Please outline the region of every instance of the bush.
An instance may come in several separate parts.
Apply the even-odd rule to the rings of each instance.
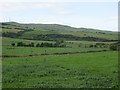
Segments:
[[[15,46],[15,43],[10,44],[13,46]]]
[[[115,43],[110,45],[110,50],[117,51],[115,50],[120,50],[119,47],[120,46],[119,43]]]
[[[112,44],[111,46],[110,44],[110,50],[116,51],[117,49],[118,51],[117,45]]]
[[[40,47],[41,46],[38,42],[38,44],[36,44],[36,47]]]
[[[90,47],[94,47],[94,45],[90,45]]]
[[[27,46],[31,47],[34,47],[34,43],[31,43]]]
[[[24,43],[23,42],[19,42],[18,41],[17,46],[24,46]]]

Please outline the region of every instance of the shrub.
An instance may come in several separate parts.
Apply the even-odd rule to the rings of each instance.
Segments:
[[[12,46],[15,46],[15,43],[11,43]]]
[[[117,45],[113,44],[110,45],[110,50],[116,51],[117,49],[118,51]]]
[[[114,43],[112,44],[111,44],[109,48],[111,49],[109,50],[117,51],[115,50],[120,50],[119,47],[120,46],[119,43]]]
[[[40,47],[41,46],[38,42],[38,44],[36,44],[36,47]]]
[[[24,43],[23,42],[19,42],[18,41],[17,46],[24,46]]]

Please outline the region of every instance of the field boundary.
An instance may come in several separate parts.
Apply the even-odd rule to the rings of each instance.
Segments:
[[[6,58],[13,57],[11,58],[20,57],[28,57],[37,56],[50,55],[64,55],[75,54],[86,53],[90,53],[103,52],[110,51],[108,50],[101,50],[97,51],[93,51],[79,52],[69,52],[55,53],[49,53],[37,54],[23,55],[2,55],[2,58]],[[1,56],[0,55],[0,57],[1,57]]]

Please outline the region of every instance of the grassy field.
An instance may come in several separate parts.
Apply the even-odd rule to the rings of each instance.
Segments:
[[[64,47],[60,48],[60,47],[53,48],[55,47],[20,47],[14,46],[16,47],[11,46],[11,43],[15,43],[19,42],[23,41],[21,42],[29,43],[34,42],[35,44],[44,42],[55,43],[51,41],[41,41],[29,40],[19,39],[7,38],[3,38],[3,43],[2,41],[3,45],[3,53],[2,51],[3,56],[6,55],[15,55],[13,56],[18,55],[32,55],[39,54],[37,55],[42,54],[46,54],[44,53],[49,54],[57,53],[70,52],[82,52],[93,51],[108,50],[110,49],[106,48],[88,48],[78,47],[79,44],[85,45],[94,44],[98,42],[93,42],[85,41],[87,42],[81,41],[81,42],[79,41],[75,41],[77,42],[73,41],[68,41],[64,42],[68,44],[71,46],[72,46],[75,48]],[[70,45],[70,42],[71,43],[73,44]],[[15,53],[10,53],[13,52]]]
[[[118,37],[117,33],[113,33],[111,34],[112,33],[105,35],[107,34],[103,34],[99,33],[97,34],[90,32],[92,33],[88,32],[90,33],[82,32],[61,32],[61,34],[67,34],[77,36],[85,37],[89,36],[96,37],[100,38],[111,39],[115,40],[119,38]]]
[[[27,44],[27,43],[31,43],[32,42],[36,44],[39,43],[46,42],[51,43],[55,43],[52,41],[44,41],[32,40],[20,39],[13,38],[9,38],[3,37],[2,40],[2,45],[5,46],[11,46],[11,43],[23,42]]]
[[[118,56],[118,55],[116,51],[110,51],[108,50],[110,49],[102,48],[80,48],[76,47],[72,48],[59,48],[33,47],[13,47],[9,44],[12,42],[24,41],[25,42],[33,42],[33,41],[37,43],[43,41],[25,40],[21,39],[3,38],[3,56],[6,55],[11,56],[9,57],[3,57],[2,63],[3,65],[3,79],[2,77],[3,83],[3,88],[51,88],[55,87],[72,88],[110,88],[117,87],[118,83],[118,79],[117,77],[118,73],[117,68],[118,62],[117,64]],[[53,54],[55,53],[74,52],[100,51],[101,50],[107,50],[109,51],[104,52],[86,53],[66,54],[60,55]],[[92,44],[89,42],[82,42],[84,41],[78,42],[72,41],[68,41],[66,42],[78,43],[82,43],[87,44],[85,43]],[[45,53],[50,54],[52,55],[40,55]],[[11,57],[13,56],[17,55],[15,56],[19,55],[19,57]],[[34,56],[35,54],[39,54],[38,56]],[[29,55],[28,56],[24,57],[25,55]]]
[[[16,33],[20,31],[24,31],[23,30],[13,29],[4,29],[0,32],[6,33],[4,32],[11,32]]]
[[[79,32],[81,31],[77,32],[78,31],[74,32],[75,31],[71,32],[73,31],[69,32],[65,32],[67,31],[62,32],[58,31],[57,33],[57,31],[53,31],[41,30],[33,30],[35,31],[25,32],[23,35],[23,37],[27,36],[31,37],[29,36],[33,35],[37,34],[35,35],[42,34],[65,34],[77,36],[85,37],[90,36],[100,38],[104,38],[110,40],[111,39],[115,40],[119,38],[118,37],[117,33],[112,33],[104,34],[98,33],[96,34],[91,32],[87,33],[89,32]]]
[[[3,58],[3,87],[10,88],[39,88],[51,88],[55,87],[75,88],[83,87],[90,88],[106,88],[117,87],[118,83],[117,72],[117,61],[118,59],[117,52],[100,52],[98,53],[79,54],[69,55],[63,55],[65,56],[57,55],[45,56],[31,57],[27,58],[29,57],[23,58],[25,57],[15,58]]]
[[[37,34],[53,34],[53,33],[57,34],[58,32],[53,31],[55,32],[52,31],[42,30],[35,30],[33,31],[25,32],[24,35],[30,34],[28,35]]]
[[[13,22],[7,22],[9,23],[4,23],[2,33],[4,33],[4,37],[0,39],[2,39],[2,87],[5,88],[117,88],[118,86],[118,53],[117,51],[113,51],[109,48],[110,44],[117,42],[118,38],[116,37],[118,37],[116,32],[110,32],[90,29],[80,28],[73,28],[68,26],[53,24],[49,25],[49,24],[44,25],[42,24],[21,24]],[[46,43],[54,45],[59,41],[61,41],[61,37],[63,41],[61,44],[65,45],[65,46],[60,47],[56,45],[51,47],[47,46],[43,47],[39,46],[40,47],[32,46],[18,46],[16,45],[19,41],[25,44],[35,43],[33,44],[35,45],[43,43]],[[59,35],[57,36],[52,38],[45,36],[48,38],[46,39],[45,39],[41,36],[39,36],[40,33],[42,35],[46,34],[46,35],[50,34],[54,34]],[[75,39],[76,36],[83,37],[88,37],[88,39],[78,40],[78,38]],[[99,45],[95,47],[96,44],[100,44],[101,43],[107,46],[101,47]],[[99,38],[106,39],[108,40],[104,41],[103,41]],[[39,37],[33,38],[33,36],[37,36],[38,34]],[[94,45],[94,48],[89,46]],[[11,44],[15,43],[15,45],[15,46]],[[99,39],[94,39],[97,37]],[[90,37],[94,37],[95,38],[90,38]],[[69,39],[65,39],[68,38],[69,36]],[[60,37],[59,34],[61,35]]]

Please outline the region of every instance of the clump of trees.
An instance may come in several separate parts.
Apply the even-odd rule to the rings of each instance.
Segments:
[[[101,43],[97,43],[93,46],[99,48],[108,48],[109,46],[109,44]]]
[[[12,43],[11,44],[12,46],[16,46],[27,47],[66,47],[66,45],[62,43],[64,42],[62,41],[56,41],[55,43],[51,43],[45,42],[34,44],[33,42],[28,44],[22,42]]]
[[[101,43],[97,43],[93,45],[88,46],[91,48],[108,48],[113,51],[115,51],[120,50],[119,46],[120,48],[120,44],[118,43],[109,44]]]
[[[86,49],[86,47],[93,48],[109,48],[109,44],[101,43],[95,43],[97,44],[85,45],[79,44],[78,47],[83,47],[83,45]]]
[[[11,43],[12,46],[17,46],[30,47],[34,47],[35,46],[33,42],[28,44],[22,42],[19,42],[15,43]]]
[[[43,43],[39,44],[40,43],[36,44],[36,47],[54,47],[54,44],[52,43],[48,43],[47,42]]]
[[[110,45],[110,50],[111,50],[115,51],[120,50],[120,44],[118,43],[114,43]]]

